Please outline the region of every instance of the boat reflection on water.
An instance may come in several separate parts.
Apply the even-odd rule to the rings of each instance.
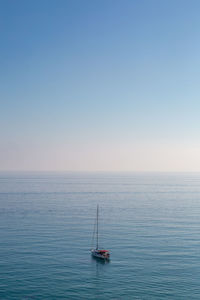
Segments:
[[[94,263],[96,260],[96,264],[103,264],[101,265],[109,264],[110,263],[110,259],[103,259],[93,256],[91,256],[91,259]]]

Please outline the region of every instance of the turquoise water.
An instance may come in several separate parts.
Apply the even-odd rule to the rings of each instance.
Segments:
[[[200,299],[200,181],[200,174],[155,174],[131,173],[127,174],[95,173],[0,173],[0,299],[137,299]],[[106,263],[93,259],[90,255],[90,249],[97,202],[100,207],[100,245],[111,251],[111,261]]]

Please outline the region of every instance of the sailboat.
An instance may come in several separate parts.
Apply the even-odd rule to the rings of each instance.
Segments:
[[[98,221],[99,217],[99,207],[97,204],[96,224],[95,222],[95,226],[96,225],[94,229],[93,238],[95,233],[96,233],[96,249],[91,249],[91,255],[94,257],[106,260],[109,260],[110,256],[109,250],[99,249],[99,223],[98,225],[99,219]]]

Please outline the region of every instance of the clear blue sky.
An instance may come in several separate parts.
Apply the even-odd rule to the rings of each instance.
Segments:
[[[1,84],[0,95],[0,170],[71,170],[144,171],[200,171],[200,1],[170,0],[165,1],[157,0],[54,0],[0,0],[0,30],[1,36],[0,59],[0,80]]]

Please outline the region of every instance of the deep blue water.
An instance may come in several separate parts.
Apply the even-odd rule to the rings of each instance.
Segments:
[[[136,299],[200,299],[200,174],[117,173],[0,173],[0,299]],[[111,251],[111,261],[104,264],[100,261],[91,258],[89,250],[90,249],[97,202],[100,207],[100,244]]]

